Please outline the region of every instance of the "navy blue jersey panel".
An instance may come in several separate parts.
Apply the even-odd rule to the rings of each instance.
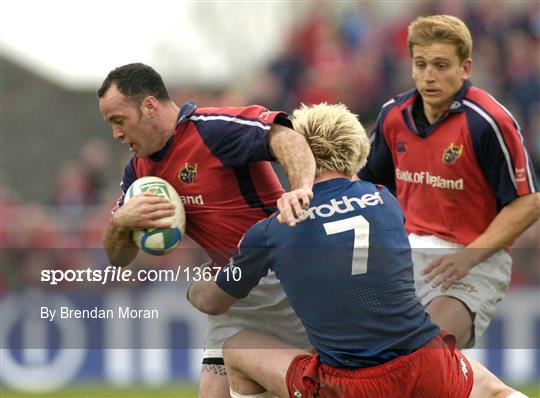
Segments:
[[[510,175],[507,162],[502,148],[506,146],[501,133],[500,140],[492,125],[481,115],[475,110],[466,106],[466,114],[468,126],[468,130],[470,133],[474,151],[478,162],[490,185],[496,197],[497,205],[498,210],[499,210],[518,196]],[[494,121],[496,128],[499,128]]]
[[[241,192],[247,204],[251,207],[262,208],[268,216],[272,214],[277,209],[273,207],[265,207],[260,198],[258,194],[251,175],[249,170],[249,166],[244,166],[242,167],[235,167],[234,172]]]
[[[271,264],[270,260],[271,252],[267,246],[266,231],[268,223],[268,219],[257,223],[248,230],[241,241],[236,255],[231,258],[228,265],[220,270],[217,276],[216,281],[217,285],[224,291],[236,298],[243,298],[247,296],[250,290],[256,286],[263,277],[267,275]],[[240,271],[235,271],[236,266]]]
[[[124,201],[125,194],[134,181],[137,179],[134,163],[135,159],[135,156],[132,156],[125,166],[124,171],[123,177],[120,186],[122,191],[122,195],[118,202],[118,206],[122,206]]]
[[[247,120],[238,116],[218,115],[195,115],[190,118],[195,125],[204,142],[215,156],[227,167],[233,167],[242,166],[250,162],[263,161],[272,161],[273,159],[268,148],[268,137],[270,126],[263,125],[260,121],[254,120]]]
[[[384,127],[384,121],[388,113],[395,104],[389,104],[381,110],[375,127],[370,136],[371,148],[366,165],[358,172],[358,177],[363,180],[386,186],[389,190],[395,194],[396,190],[395,175],[394,166],[391,152],[384,137],[383,131]]]

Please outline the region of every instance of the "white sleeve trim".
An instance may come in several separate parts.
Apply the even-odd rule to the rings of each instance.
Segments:
[[[271,130],[271,125],[265,125],[260,122],[256,121],[251,121],[229,116],[221,115],[213,115],[209,116],[199,115],[193,115],[188,118],[194,121],[214,121],[219,120],[227,122],[231,122],[240,124],[245,125],[258,127],[264,130]]]

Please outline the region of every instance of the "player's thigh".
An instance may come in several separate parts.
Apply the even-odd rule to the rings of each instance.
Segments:
[[[473,330],[473,318],[467,306],[457,298],[448,296],[437,296],[427,305],[426,310],[429,314],[433,322],[437,324],[442,329],[456,337],[458,348],[464,347],[468,342],[472,336]]]
[[[412,256],[414,264],[415,288],[418,296],[421,300],[422,304],[426,306],[437,297],[446,296],[453,297],[463,303],[473,316],[473,327],[464,328],[462,322],[452,321],[452,317],[443,309],[434,315],[439,319],[437,323],[450,332],[458,337],[458,347],[463,347],[466,333],[470,333],[470,338],[465,347],[472,347],[482,336],[495,312],[497,303],[504,299],[509,285],[511,272],[511,257],[503,250],[497,252],[487,259],[473,267],[467,276],[457,281],[448,289],[442,292],[440,288],[433,288],[430,283],[426,283],[423,273],[426,267],[441,255],[453,253],[463,250],[458,244],[446,241],[434,236],[420,236],[410,233],[409,238],[412,249]],[[463,336],[459,339],[461,332]]]
[[[281,397],[288,397],[288,392],[286,381],[286,377],[288,369],[293,359],[299,355],[304,355],[309,353],[286,344],[275,338],[250,330],[246,330],[238,333],[225,343],[223,351],[224,359],[227,365],[242,373],[246,377],[254,381],[261,386]]]
[[[210,398],[229,397],[229,385],[224,365],[204,364],[202,366],[199,384],[199,398]]]
[[[514,391],[507,386],[480,363],[469,357],[467,359],[471,366],[473,373],[473,379],[474,381],[471,393],[468,398],[499,398],[506,397]]]

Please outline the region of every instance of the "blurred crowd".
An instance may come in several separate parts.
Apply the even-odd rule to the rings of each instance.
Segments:
[[[301,20],[285,36],[281,51],[265,68],[231,88],[215,92],[204,92],[182,88],[178,89],[175,96],[180,104],[187,98],[195,98],[199,105],[227,105],[243,103],[259,103],[271,109],[280,109],[290,112],[301,103],[342,102],[358,115],[365,127],[371,129],[381,106],[392,97],[413,87],[410,58],[406,42],[408,24],[418,15],[449,14],[460,17],[468,24],[473,37],[473,83],[489,92],[509,109],[520,123],[537,173],[540,174],[540,2],[461,2],[449,0],[411,2],[390,17],[381,12],[381,5],[374,2],[347,3],[338,8],[335,3],[320,3],[309,9]]]
[[[457,15],[466,22],[474,37],[472,83],[487,90],[513,113],[522,126],[525,140],[538,177],[540,173],[540,3],[532,2],[517,7],[511,3],[487,2],[426,1],[412,3],[390,18],[385,18],[376,7],[376,3],[348,3],[335,8],[331,3],[317,3],[285,34],[281,51],[266,67],[234,86],[215,90],[183,87],[175,88],[173,96],[178,104],[192,98],[199,106],[241,105],[255,102],[271,109],[291,111],[301,103],[342,102],[358,115],[367,130],[372,128],[381,105],[391,97],[412,87],[411,64],[406,43],[407,26],[416,15],[443,14]],[[118,157],[111,152],[111,142],[100,138],[81,144],[80,152],[73,158],[65,162],[56,176],[50,202],[47,206],[21,201],[3,178],[0,194],[0,211],[2,215],[0,238],[4,252],[3,264],[8,256],[11,263],[26,271],[7,275],[3,266],[0,290],[8,281],[16,285],[35,280],[45,260],[52,264],[56,259],[36,259],[36,251],[24,252],[28,248],[93,248],[89,262],[103,264],[106,260],[102,251],[100,238],[119,192],[118,183],[129,154]],[[540,227],[537,223],[517,241],[512,254],[515,260],[513,285],[540,284]],[[195,263],[202,258],[198,251],[185,250],[183,263]],[[171,265],[178,262],[177,258],[162,261]],[[184,247],[194,247],[189,240]]]

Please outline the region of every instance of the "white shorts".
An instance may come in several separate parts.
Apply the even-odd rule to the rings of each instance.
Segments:
[[[281,285],[274,272],[270,271],[249,294],[246,298],[239,300],[224,314],[216,316],[208,316],[204,343],[205,347],[203,358],[222,358],[221,349],[225,341],[241,330],[249,329],[258,331],[277,338],[286,343],[301,349],[311,351],[312,347],[308,340],[306,332],[301,322],[291,307]]]
[[[510,283],[512,259],[505,250],[500,250],[487,259],[473,267],[467,276],[457,281],[446,291],[442,292],[440,287],[432,288],[431,284],[424,281],[423,271],[437,256],[453,253],[462,250],[464,246],[453,242],[449,242],[432,235],[421,236],[414,234],[410,234],[409,239],[412,249],[412,258],[414,265],[415,291],[425,307],[436,297],[441,296],[455,297],[465,304],[474,317],[474,333],[466,348],[472,347],[481,337],[488,326],[495,312],[497,303],[505,298]]]

